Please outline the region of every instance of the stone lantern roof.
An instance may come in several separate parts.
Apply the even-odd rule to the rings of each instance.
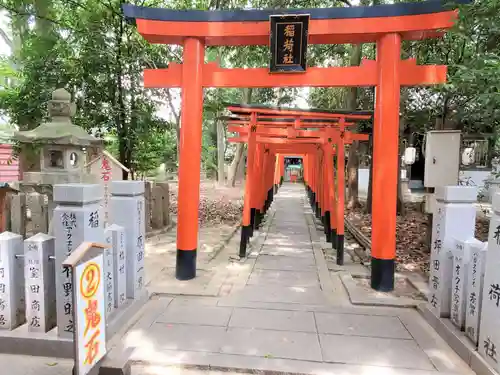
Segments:
[[[71,118],[75,113],[76,109],[76,105],[71,102],[71,95],[64,88],[55,90],[52,94],[52,98],[48,103],[48,109],[50,117],[50,122],[43,123],[33,130],[25,131],[19,131],[14,134],[14,138],[22,143],[53,144],[62,145],[83,146],[99,146],[103,144],[103,140],[97,138],[89,134],[82,128],[73,124]]]

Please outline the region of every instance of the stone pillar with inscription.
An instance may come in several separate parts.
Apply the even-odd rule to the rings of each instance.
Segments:
[[[477,191],[476,187],[460,186],[446,186],[444,187],[436,187],[435,192],[436,203],[434,208],[431,247],[430,275],[429,279],[430,287],[430,293],[428,297],[429,308],[437,317],[450,317],[450,312],[453,271],[453,258],[452,251],[454,244],[454,240],[464,240],[474,236],[475,227],[476,209],[474,205],[477,199]]]
[[[109,231],[109,225],[105,230],[105,242],[109,247],[103,250],[103,261],[104,267],[103,271],[104,279],[104,290],[105,308],[106,318],[114,312],[115,308],[115,294],[114,289],[115,285],[114,276],[114,255],[115,249],[113,245],[113,232]]]
[[[479,319],[481,312],[481,308],[486,254],[488,243],[478,241],[471,245],[470,263],[467,272],[466,305],[465,330],[465,334],[471,339],[473,343],[477,345],[479,337]]]
[[[144,181],[112,181],[110,187],[111,196],[110,203],[110,222],[121,226],[125,229],[126,251],[126,277],[127,281],[126,294],[127,298],[134,299],[139,297],[144,288],[145,276],[144,262],[145,238],[145,229],[144,210],[145,206],[144,191]]]
[[[476,245],[481,242],[474,238],[472,238],[465,240],[455,240],[454,247],[452,251],[453,257],[453,272],[451,296],[451,320],[460,330],[464,330],[465,326],[466,298],[467,295],[466,290],[468,283],[468,269],[473,245]]]
[[[115,308],[118,308],[126,302],[126,282],[127,278],[126,267],[126,237],[124,228],[116,224],[112,224],[106,228],[106,241],[108,245],[112,246],[113,256],[113,291],[114,295],[113,299]]]
[[[24,260],[22,256],[23,254],[23,236],[9,232],[4,232],[0,234],[0,329],[7,329],[12,330],[25,322],[24,276],[23,271]]]
[[[57,319],[58,337],[73,338],[74,324],[72,316],[73,309],[72,302],[72,276],[69,268],[62,268],[62,262],[83,242],[91,242],[104,243],[104,231],[101,216],[101,200],[103,196],[103,186],[98,184],[59,184],[54,186],[54,200],[57,204],[52,221],[55,235],[55,259]]]
[[[500,372],[500,351],[500,321],[499,317],[500,313],[500,212],[500,193],[494,193],[492,207],[493,212],[490,222],[489,236],[488,241],[482,299],[479,334],[478,351],[495,370]]]
[[[55,277],[55,265],[54,258],[55,238],[43,233],[38,233],[24,241],[24,259],[25,267],[24,271],[25,283],[26,309],[26,318],[29,331],[46,333],[56,326],[56,300]]]

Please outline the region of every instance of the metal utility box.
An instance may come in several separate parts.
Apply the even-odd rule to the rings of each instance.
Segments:
[[[424,186],[427,188],[434,188],[438,186],[457,185],[459,176],[461,133],[459,130],[436,130],[427,132],[425,146],[425,159]]]

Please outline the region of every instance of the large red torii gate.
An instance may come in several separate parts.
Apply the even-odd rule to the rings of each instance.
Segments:
[[[401,60],[401,40],[419,40],[443,35],[443,31],[452,27],[456,18],[456,11],[446,8],[445,0],[394,4],[369,7],[351,7],[314,9],[210,11],[185,10],[179,11],[123,4],[124,17],[136,22],[138,30],[150,43],[176,44],[183,46],[183,64],[172,64],[166,69],[145,69],[144,74],[144,86],[150,88],[181,87],[182,91],[177,243],[176,277],[185,281],[196,276],[196,254],[198,243],[198,215],[203,97],[203,87],[265,87],[376,86],[374,129],[373,190],[372,214],[379,219],[372,224],[372,249],[381,249],[380,254],[393,254],[395,249],[396,201],[398,171],[399,103],[401,86],[438,84],[446,82],[446,66],[417,66],[415,59]],[[240,69],[221,69],[216,63],[204,63],[206,46],[268,45],[270,32],[269,16],[282,14],[310,14],[308,44],[361,43],[377,43],[377,56],[375,61],[363,61],[359,67],[312,67],[299,74],[271,74],[266,68]],[[378,290],[393,290],[395,259],[372,257],[372,287]]]

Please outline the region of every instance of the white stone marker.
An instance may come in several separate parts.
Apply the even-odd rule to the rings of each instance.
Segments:
[[[485,274],[484,279],[481,310],[479,334],[478,351],[493,368],[498,372],[500,368],[498,363],[499,359],[500,331],[500,271],[500,193],[496,193],[493,198],[493,202],[492,207],[493,211],[490,223],[488,242],[488,250],[486,256]]]
[[[474,204],[477,198],[477,191],[476,187],[458,186],[447,186],[445,187],[436,187],[435,192],[436,201],[433,218],[433,226],[431,247],[430,282],[429,308],[437,317],[450,317],[450,312],[453,269],[453,257],[451,251],[453,247],[453,239],[465,240],[474,236],[476,211]]]
[[[111,241],[106,243],[111,245],[113,250],[113,264],[114,268],[113,271],[114,285],[113,289],[114,293],[114,307],[118,308],[126,302],[126,284],[127,280],[126,267],[126,242],[125,229],[118,225],[114,224],[107,227],[106,230],[107,236],[106,241],[110,240]]]
[[[55,267],[54,258],[55,239],[47,234],[39,233],[24,241],[24,262],[25,266],[24,270],[26,303],[26,318],[29,332],[41,332],[46,333],[56,326],[56,312]]]
[[[24,276],[23,271],[24,260],[22,256],[23,254],[23,239],[21,235],[16,234],[9,232],[4,232],[0,234],[0,329],[5,329],[12,330],[25,322]]]
[[[483,287],[485,263],[486,259],[486,252],[488,243],[477,241],[477,243],[471,245],[471,257],[468,269],[467,283],[466,294],[467,292],[466,303],[465,333],[476,346],[478,344],[479,334],[479,318],[481,314],[481,306]]]
[[[114,254],[115,250],[112,243],[112,232],[109,231],[109,226],[105,230],[105,242],[109,247],[103,250],[103,259],[104,265],[103,274],[105,305],[105,312],[107,318],[115,309],[115,304],[114,297],[115,299],[114,284],[115,284],[114,277]]]
[[[453,272],[451,298],[451,320],[460,330],[464,330],[465,326],[466,304],[467,304],[466,295],[467,297],[466,289],[468,282],[468,269],[471,257],[472,245],[481,242],[473,238],[465,240],[455,240],[455,246],[452,252],[453,254]]]
[[[56,292],[58,337],[73,338],[74,325],[72,314],[73,310],[72,301],[72,277],[70,268],[62,268],[62,262],[83,242],[89,242],[104,243],[104,231],[101,219],[100,202],[103,196],[103,186],[96,184],[62,184],[54,186],[54,202],[58,204],[54,211],[53,222],[55,241],[55,254]]]
[[[121,226],[125,229],[126,241],[126,277],[127,281],[126,296],[128,298],[134,299],[140,296],[141,292],[144,288],[145,276],[144,264],[145,234],[144,207],[145,207],[144,190],[144,181],[112,181],[110,187],[111,196],[110,203],[110,222]]]

